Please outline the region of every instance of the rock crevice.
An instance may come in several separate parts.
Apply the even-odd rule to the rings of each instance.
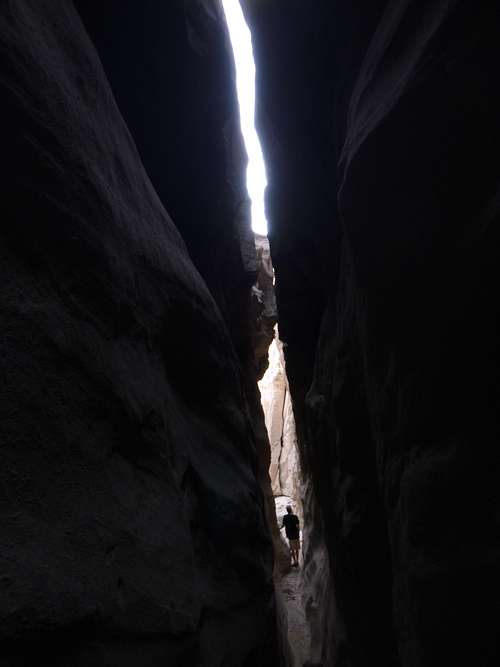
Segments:
[[[2,665],[206,665],[280,664],[282,660],[272,579],[273,555],[266,508],[264,462],[268,450],[258,397],[250,312],[250,291],[256,275],[256,257],[251,271],[243,262],[244,250],[236,231],[242,200],[227,189],[224,135],[236,105],[224,23],[208,2],[199,2],[186,31],[187,9],[180,3],[77,3],[91,40],[71,2],[15,1],[0,6],[2,151],[7,170],[2,183],[0,366],[2,469],[0,473],[2,538],[0,552]],[[206,124],[195,133],[176,133],[182,120],[193,129],[201,112]],[[183,57],[192,78],[180,80],[175,71]],[[155,100],[147,94],[155,88],[148,76],[164,80]],[[232,179],[243,183],[244,152]]]
[[[494,517],[498,512],[498,401],[499,373],[496,292],[499,244],[496,234],[500,95],[493,83],[499,57],[498,10],[492,3],[424,2],[318,2],[306,10],[299,1],[270,3],[244,0],[243,5],[252,30],[257,69],[258,118],[269,179],[267,198],[271,249],[276,275],[279,324],[294,407],[304,482],[306,524],[308,529],[305,575],[314,610],[313,638],[322,645],[319,658],[327,665],[398,665],[418,667],[460,663],[497,664],[499,649],[495,607],[500,581]],[[321,553],[329,559],[324,569],[316,560]]]

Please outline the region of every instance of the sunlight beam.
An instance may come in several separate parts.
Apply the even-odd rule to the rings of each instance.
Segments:
[[[253,231],[262,235],[267,235],[267,222],[265,213],[264,194],[267,183],[266,171],[260,142],[254,125],[255,109],[255,68],[250,31],[245,21],[242,9],[238,0],[222,0],[235,61],[236,71],[236,83],[240,114],[241,129],[248,157],[247,174],[247,189],[251,202],[251,218]]]

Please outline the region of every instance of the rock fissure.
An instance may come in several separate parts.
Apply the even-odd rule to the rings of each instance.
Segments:
[[[462,664],[497,667],[499,660],[498,602],[500,598],[498,421],[500,412],[498,183],[500,19],[495,2],[349,0],[173,0],[167,3],[126,0],[10,0],[0,4],[0,133],[3,161],[0,290],[0,667],[152,667],[158,665],[197,667],[439,667]],[[234,51],[254,49],[247,88],[237,70],[223,8],[247,20]],[[290,568],[289,546],[279,527],[291,502],[302,527],[300,568]],[[269,237],[252,231],[252,217],[262,225],[267,218]],[[256,155],[266,158],[263,172],[251,167]],[[253,137],[246,145],[239,124],[243,120]],[[240,109],[238,91],[255,107]]]

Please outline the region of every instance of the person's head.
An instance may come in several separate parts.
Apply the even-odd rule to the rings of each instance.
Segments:
[[[287,511],[290,515],[292,512],[292,507],[291,505],[287,505],[286,508]]]

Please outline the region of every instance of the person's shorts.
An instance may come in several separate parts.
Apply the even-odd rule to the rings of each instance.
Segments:
[[[289,542],[290,548],[293,549],[299,550],[300,548],[300,540],[298,539],[290,539]]]

